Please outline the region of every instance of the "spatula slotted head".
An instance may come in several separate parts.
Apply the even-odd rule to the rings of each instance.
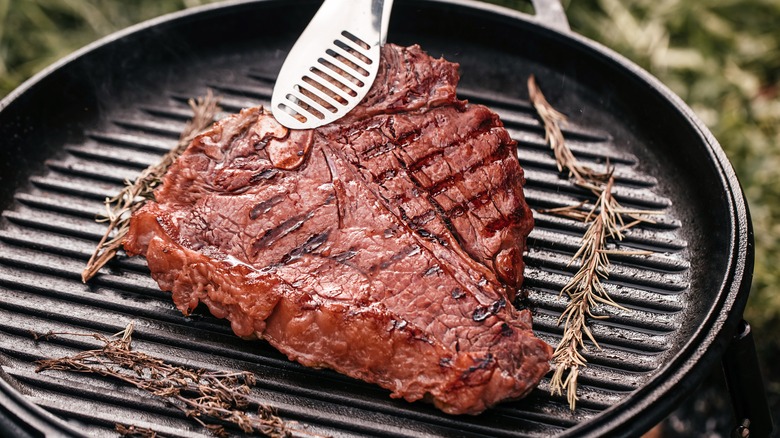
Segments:
[[[340,0],[327,0],[322,6],[294,45],[281,69],[274,88],[271,102],[273,115],[284,126],[294,129],[312,129],[332,122],[344,116],[363,99],[372,85],[378,71],[380,52],[389,13],[389,2],[377,0],[344,1]]]

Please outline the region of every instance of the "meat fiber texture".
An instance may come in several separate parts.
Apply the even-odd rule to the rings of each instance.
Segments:
[[[152,275],[162,289],[170,292],[177,307],[187,315],[203,302],[214,316],[228,319],[237,336],[263,338],[293,360],[311,367],[331,368],[346,375],[380,385],[408,401],[425,399],[449,414],[477,414],[503,400],[524,397],[548,371],[551,348],[533,335],[529,310],[518,310],[511,304],[523,281],[523,251],[534,220],[521,192],[525,179],[518,162],[516,146],[496,114],[484,106],[457,100],[458,65],[428,56],[417,46],[404,48],[388,44],[383,48],[379,74],[368,96],[346,118],[314,130],[287,130],[261,107],[249,108],[224,119],[195,139],[168,171],[154,198],[133,215],[124,246],[129,255],[145,255]]]

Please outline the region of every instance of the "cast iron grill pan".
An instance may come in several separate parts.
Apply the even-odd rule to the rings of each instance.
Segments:
[[[717,145],[676,100],[640,71],[581,38],[552,30],[514,12],[466,2],[398,1],[391,20],[390,43],[419,44],[431,54],[462,63],[460,97],[487,105],[499,113],[519,147],[519,157],[527,176],[526,196],[535,213],[536,226],[529,239],[525,288],[530,298],[517,304],[532,307],[536,334],[554,347],[562,334],[557,321],[567,301],[557,293],[577,268],[569,263],[586,225],[536,210],[573,204],[589,195],[560,175],[544,141],[542,128],[528,102],[525,80],[533,72],[551,102],[572,119],[564,133],[579,159],[597,168],[607,160],[616,167],[618,199],[628,207],[663,210],[654,223],[630,229],[620,248],[653,250],[654,256],[617,256],[606,288],[626,310],[600,308],[609,318],[591,326],[602,350],[591,345],[585,355],[590,364],[581,373],[578,409],[571,413],[563,397],[549,395],[549,375],[526,400],[505,403],[479,416],[448,416],[427,405],[389,399],[387,391],[325,370],[313,370],[289,361],[263,341],[244,341],[233,335],[227,322],[213,318],[204,307],[185,318],[151,279],[143,259],[120,256],[85,286],[79,274],[105,227],[93,221],[104,201],[174,145],[190,114],[186,99],[216,90],[225,114],[270,101],[273,82],[287,52],[318,2],[268,1],[230,3],[178,14],[117,35],[76,56],[9,97],[0,108],[3,213],[0,224],[0,362],[4,375],[26,399],[67,422],[65,427],[93,436],[112,436],[115,423],[149,427],[167,436],[197,436],[204,433],[175,409],[143,393],[95,376],[56,372],[35,373],[35,360],[72,354],[101,345],[92,339],[64,336],[36,343],[32,333],[68,332],[113,334],[135,321],[134,348],[179,364],[214,369],[253,371],[260,381],[251,395],[256,402],[274,406],[283,419],[297,422],[311,433],[338,436],[535,436],[642,431],[669,411],[676,400],[703,378],[702,370],[718,358],[744,302],[743,281],[747,249],[745,213],[736,182]]]

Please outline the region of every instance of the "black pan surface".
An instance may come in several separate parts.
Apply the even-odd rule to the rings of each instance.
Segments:
[[[103,201],[174,145],[190,113],[185,101],[211,88],[221,95],[225,112],[270,101],[273,81],[290,47],[318,6],[318,1],[269,0],[230,2],[175,14],[120,32],[77,53],[32,79],[0,103],[0,360],[0,404],[6,417],[20,417],[29,424],[47,423],[58,432],[110,436],[115,422],[152,428],[168,436],[196,436],[204,433],[164,403],[115,383],[85,375],[34,371],[36,359],[62,356],[98,345],[86,339],[66,336],[37,343],[31,333],[61,332],[116,333],[135,320],[135,347],[178,363],[215,369],[250,370],[260,377],[253,398],[276,407],[283,418],[301,423],[313,433],[338,436],[465,436],[636,435],[651,427],[700,382],[722,354],[744,307],[752,266],[752,238],[744,200],[732,169],[714,138],[681,101],[648,74],[606,48],[513,11],[469,1],[396,0],[388,41],[398,44],[419,44],[431,54],[461,63],[461,97],[490,106],[499,113],[516,141],[528,181],[525,195],[535,212],[536,226],[530,238],[525,283],[538,335],[555,346],[562,332],[556,321],[567,302],[557,293],[576,269],[568,264],[585,226],[535,210],[572,204],[588,195],[560,176],[544,143],[543,131],[527,100],[526,79],[531,73],[537,77],[550,102],[571,119],[565,134],[578,157],[592,166],[614,163],[619,177],[617,194],[626,206],[664,210],[655,223],[632,228],[620,248],[652,249],[653,256],[616,257],[607,288],[615,299],[629,310],[601,309],[609,318],[592,324],[601,349],[591,346],[586,353],[590,366],[581,373],[579,409],[571,413],[564,398],[550,395],[548,377],[526,400],[505,403],[477,417],[450,417],[425,404],[391,400],[386,391],[324,370],[309,369],[290,362],[262,341],[243,341],[232,335],[228,324],[201,310],[184,318],[149,276],[143,259],[120,256],[86,286],[78,277],[104,227],[93,220]]]

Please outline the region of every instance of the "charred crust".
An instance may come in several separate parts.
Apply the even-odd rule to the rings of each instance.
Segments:
[[[461,377],[464,380],[468,379],[472,373],[489,368],[493,366],[495,362],[493,355],[489,352],[485,357],[481,358],[474,358],[475,364],[464,371]]]
[[[514,331],[511,327],[510,325],[505,322],[501,324],[501,335],[505,337],[511,337]]]

